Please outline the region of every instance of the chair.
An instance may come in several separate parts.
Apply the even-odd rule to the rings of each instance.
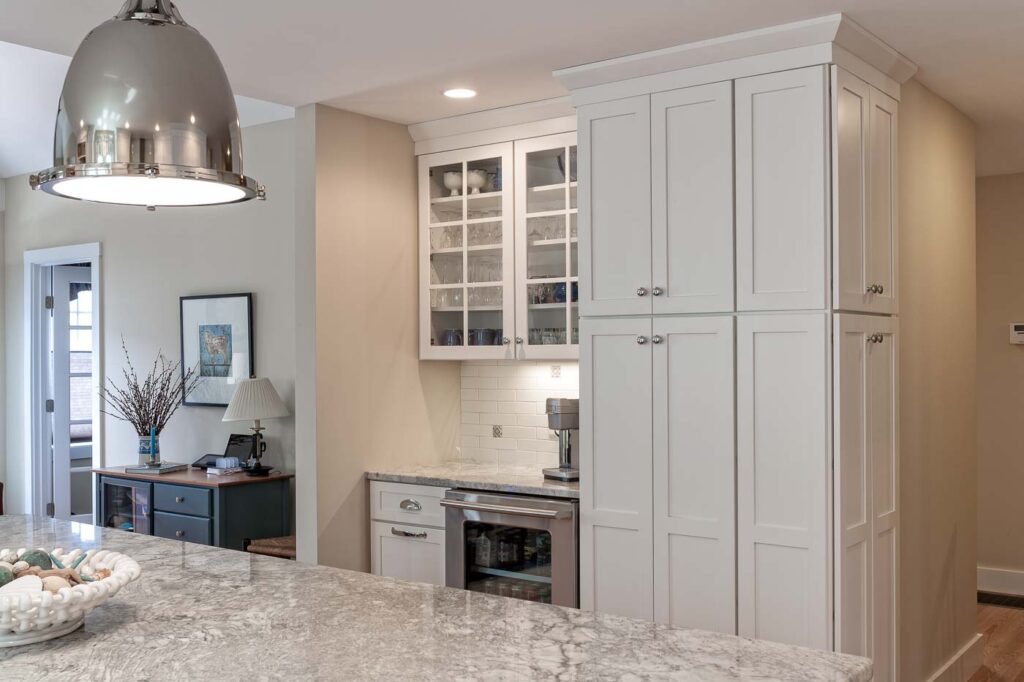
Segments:
[[[296,540],[295,536],[288,536],[286,537],[281,537],[260,539],[248,541],[245,548],[248,552],[262,555],[288,559],[296,559]]]

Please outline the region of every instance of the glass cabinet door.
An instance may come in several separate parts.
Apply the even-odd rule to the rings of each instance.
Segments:
[[[468,521],[464,525],[465,586],[467,590],[487,593],[545,603],[552,603],[552,545],[550,532],[546,530],[507,526],[489,523]]]
[[[151,483],[103,477],[101,485],[101,526],[143,534],[152,534]]]
[[[513,280],[512,193],[507,187],[512,161],[512,144],[508,143],[420,157],[421,263],[421,357],[443,359],[494,359],[511,358],[514,320],[512,284]]]
[[[578,298],[578,271],[576,133],[566,133],[516,142],[516,310],[519,357],[526,359],[557,359],[578,357],[579,327]]]

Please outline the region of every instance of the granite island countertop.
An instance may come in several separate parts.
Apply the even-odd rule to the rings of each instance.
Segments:
[[[540,467],[472,463],[453,461],[437,465],[411,466],[402,466],[367,472],[366,478],[371,480],[453,488],[461,488],[575,499],[579,498],[579,482],[564,482],[545,479]]]
[[[86,617],[84,628],[50,642],[0,650],[1,677],[12,680],[235,680],[239,679],[338,680],[454,680],[615,679],[868,681],[872,674],[866,659],[657,624],[376,576],[44,518],[0,515],[0,547],[107,548],[133,556],[142,566],[142,577]]]

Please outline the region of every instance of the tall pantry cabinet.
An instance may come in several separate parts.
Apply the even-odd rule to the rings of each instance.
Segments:
[[[608,83],[582,83],[593,74],[557,73],[573,91],[578,115],[581,428],[581,604],[588,609],[868,656],[875,661],[875,680],[897,679],[899,562],[896,145],[899,83],[829,42],[830,50],[779,61],[778,54],[737,67],[704,67],[621,80],[613,74],[636,73],[635,65],[612,64]]]

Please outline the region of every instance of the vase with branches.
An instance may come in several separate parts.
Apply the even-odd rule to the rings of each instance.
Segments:
[[[108,376],[106,386],[100,388],[100,395],[103,406],[100,412],[131,424],[139,437],[139,455],[148,466],[159,466],[159,436],[186,396],[194,390],[199,380],[196,370],[191,368],[182,371],[180,362],[170,361],[159,351],[147,375],[139,378],[131,359],[123,336],[122,347],[125,357],[125,366],[122,371],[124,385],[119,386]]]

